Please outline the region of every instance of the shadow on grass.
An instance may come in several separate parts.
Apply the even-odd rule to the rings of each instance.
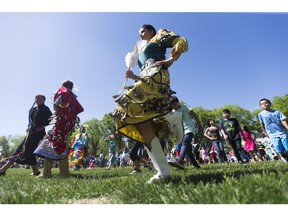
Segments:
[[[239,179],[240,177],[252,175],[263,174],[273,174],[277,177],[279,175],[283,175],[283,173],[288,172],[288,166],[285,168],[280,169],[276,167],[272,169],[266,170],[265,167],[257,168],[252,168],[248,166],[243,169],[236,170],[230,171],[225,170],[221,171],[216,171],[213,173],[209,172],[202,172],[202,170],[195,173],[195,172],[190,175],[185,174],[185,176],[181,175],[182,176],[174,176],[168,180],[169,183],[176,184],[183,183],[183,182],[187,183],[191,183],[196,185],[200,183],[205,184],[203,185],[210,183],[223,183],[227,177],[230,178]]]
[[[81,174],[83,173],[71,173],[69,178],[82,179],[87,179],[100,180],[112,178],[116,178],[119,177],[119,178],[124,176],[123,173],[110,173],[106,172],[108,173],[100,173],[102,174],[97,173],[93,173],[89,174],[85,173]],[[129,176],[128,173],[127,176]]]

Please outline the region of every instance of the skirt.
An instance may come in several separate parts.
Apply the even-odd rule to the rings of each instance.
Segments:
[[[55,148],[52,144],[48,138],[43,139],[37,148],[34,152],[34,154],[38,156],[43,158],[47,158],[53,160],[62,160],[68,158],[68,151],[66,148],[61,154],[57,154],[55,150]]]
[[[45,130],[38,132],[27,132],[27,135],[18,147],[17,149],[13,155],[9,157],[9,161],[13,161],[19,164],[36,165],[37,165],[36,157],[33,153],[37,147],[39,143],[43,138],[45,135]]]
[[[256,150],[256,146],[253,140],[251,139],[246,139],[245,146],[244,144],[244,149],[249,152],[251,151],[255,151]]]
[[[72,116],[68,114],[58,115],[60,116],[55,116],[56,121],[54,126],[53,127],[47,134],[44,140],[43,139],[37,148],[34,152],[37,156],[44,158],[48,158],[54,160],[60,160],[68,158],[68,148],[67,150],[68,145],[66,142],[67,137],[71,134],[73,130],[76,123],[76,116]]]
[[[170,78],[168,70],[163,67],[155,67],[153,68],[148,68],[143,70],[140,75],[140,80],[135,83],[129,90],[122,95],[118,95],[115,101],[118,105],[112,115],[115,119],[117,131],[130,139],[144,143],[144,139],[135,125],[141,123],[152,120],[157,129],[157,135],[160,139],[166,134],[171,132],[171,127],[162,117],[171,111],[171,95],[176,93],[170,89]]]

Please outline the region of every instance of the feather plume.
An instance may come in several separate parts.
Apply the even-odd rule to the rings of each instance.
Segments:
[[[133,52],[128,52],[125,57],[125,61],[127,68],[131,69],[135,67],[138,59],[137,53]]]
[[[143,41],[141,40],[137,42],[135,47],[133,51],[132,52],[128,52],[125,57],[125,61],[127,68],[131,69],[135,67],[137,63],[138,59],[138,55],[139,51],[140,51],[146,46],[147,42],[148,41]]]

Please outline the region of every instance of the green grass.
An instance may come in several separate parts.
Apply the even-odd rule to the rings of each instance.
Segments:
[[[142,168],[142,173],[138,175],[130,175],[131,167],[119,168],[112,170],[108,170],[97,168],[92,170],[84,169],[77,171],[71,170],[71,176],[65,179],[58,177],[58,169],[52,169],[53,179],[38,179],[29,175],[32,170],[22,169],[9,169],[5,176],[0,176],[0,204],[54,204],[83,203],[120,204],[233,204],[288,204],[288,164],[280,161],[271,161],[269,162],[263,162],[251,163],[247,165],[231,164],[225,167],[218,164],[202,165],[202,170],[197,170],[187,166],[185,172],[171,167],[171,179],[150,184],[146,183],[149,178],[155,174],[155,170],[149,172],[146,168]]]

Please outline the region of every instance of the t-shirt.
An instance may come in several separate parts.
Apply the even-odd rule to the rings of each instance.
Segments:
[[[237,119],[233,118],[229,118],[228,120],[222,120],[220,124],[221,128],[222,129],[223,129],[225,133],[228,137],[229,140],[233,141],[241,139],[241,137],[239,133],[240,132],[239,123]]]
[[[191,117],[190,112],[192,109],[185,104],[183,103],[181,103],[179,109],[177,111],[182,113],[183,118],[183,122],[184,132],[185,134],[190,133],[191,133],[191,132],[195,134],[196,132],[196,128],[194,119]]]
[[[114,153],[112,154],[116,153],[116,143],[114,141],[110,141],[109,144],[109,153]]]
[[[281,137],[285,137],[287,136],[287,132],[286,128],[282,125],[282,121],[286,119],[286,115],[285,117],[281,112],[277,110],[272,110],[268,111],[262,110],[258,115],[258,117],[260,121],[260,123],[264,123],[265,128],[267,133],[268,133],[269,138]]]

